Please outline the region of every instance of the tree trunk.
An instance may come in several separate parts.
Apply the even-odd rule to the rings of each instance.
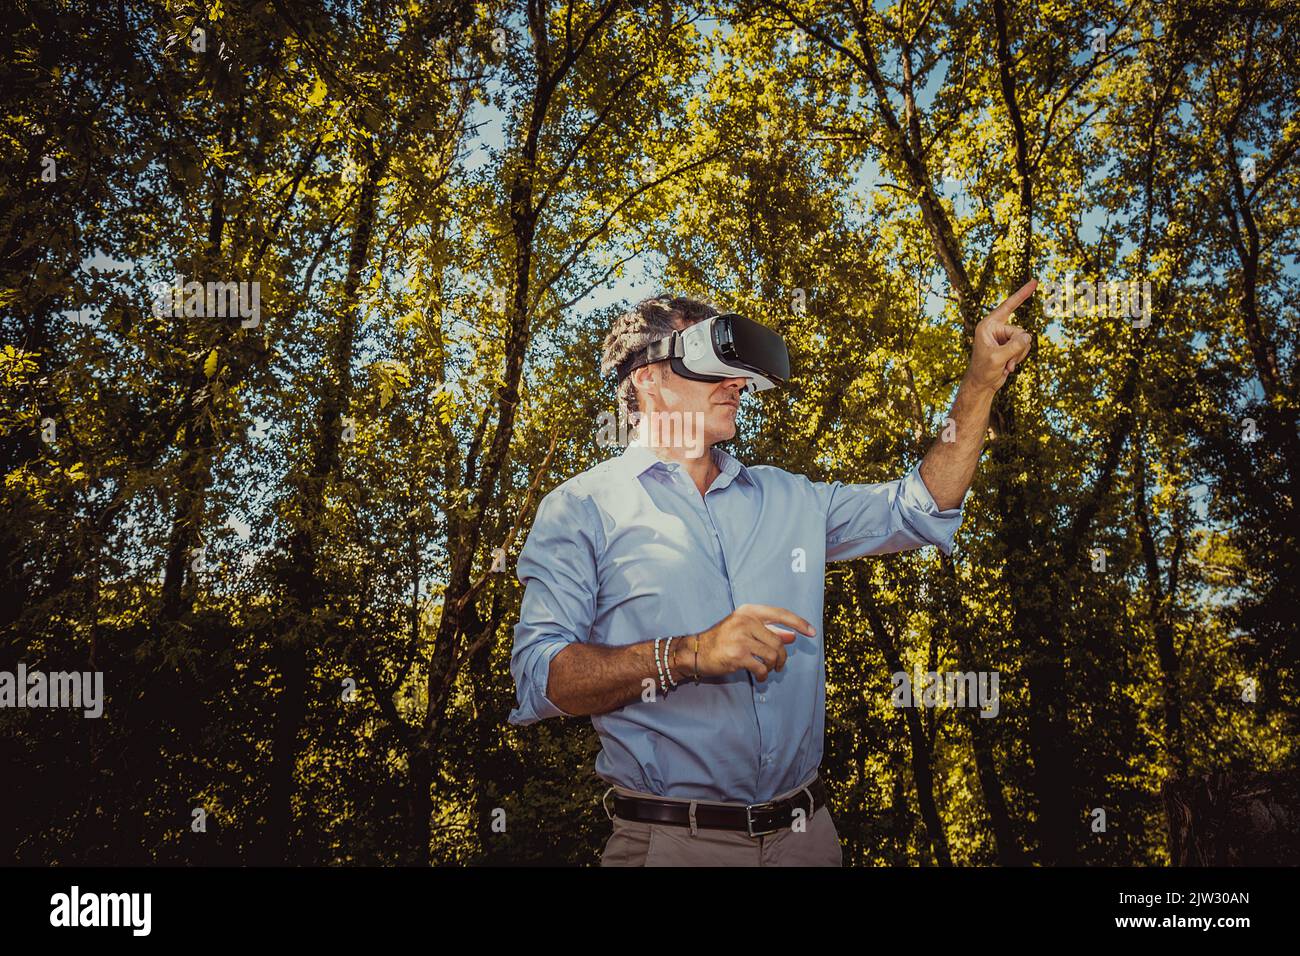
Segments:
[[[329,375],[325,376],[325,392],[318,407],[307,475],[298,475],[291,485],[303,504],[299,523],[288,539],[287,559],[278,572],[287,595],[286,624],[278,643],[283,684],[277,704],[269,794],[267,853],[285,863],[294,862],[294,819],[292,803],[296,788],[294,777],[298,753],[297,738],[307,716],[311,649],[320,638],[317,612],[329,603],[328,582],[319,581],[318,570],[327,480],[340,466],[341,419],[350,406],[352,387],[351,366],[355,333],[360,316],[358,297],[362,275],[369,256],[378,203],[379,182],[385,174],[389,154],[384,148],[369,165],[358,198],[336,336],[329,355]]]
[[[1172,866],[1294,866],[1300,858],[1300,783],[1300,770],[1269,772],[1216,772],[1191,779],[1168,781],[1162,790],[1169,826],[1169,849]]]
[[[960,713],[971,735],[977,778],[988,814],[995,843],[997,863],[1002,866],[1021,866],[1026,862],[1006,804],[994,754],[992,736],[983,719],[975,709],[965,707]],[[950,555],[941,558],[949,579],[947,618],[958,650],[958,667],[965,672],[977,672],[988,669],[977,665],[961,615],[960,593],[955,565]]]
[[[920,711],[916,706],[903,709],[911,755],[911,763],[919,810],[935,862],[942,866],[952,866],[950,848],[934,796],[933,749],[924,728]],[[891,674],[905,672],[900,655],[882,619],[864,568],[857,566],[854,570],[855,583],[877,645],[884,657]]]

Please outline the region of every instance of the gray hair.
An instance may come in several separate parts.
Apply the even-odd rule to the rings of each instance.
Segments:
[[[670,336],[678,328],[688,326],[720,314],[719,310],[705,302],[682,296],[661,295],[641,301],[615,319],[603,343],[601,363],[601,375],[610,375],[629,357],[651,343]],[[618,398],[627,415],[640,410],[636,392],[630,376],[617,385]]]

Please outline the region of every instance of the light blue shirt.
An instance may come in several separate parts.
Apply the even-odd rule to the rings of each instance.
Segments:
[[[822,625],[825,563],[934,545],[948,555],[962,518],[962,507],[939,510],[915,466],[901,479],[873,484],[819,482],[770,466],[747,467],[719,448],[710,449],[722,471],[703,497],[679,464],[661,461],[650,448],[632,444],[620,455],[569,479],[544,497],[518,560],[517,573],[525,588],[510,661],[519,701],[508,721],[523,725],[565,713],[547,698],[549,665],[555,654],[574,641],[616,646],[704,631],[747,602],[787,608],[812,623],[816,636],[796,635],[784,669],[759,682],[747,669],[693,683],[688,678],[651,701],[640,700],[591,718],[602,745],[594,770],[608,783],[658,796],[756,804],[805,784],[819,767],[823,752],[825,712],[825,660]]]

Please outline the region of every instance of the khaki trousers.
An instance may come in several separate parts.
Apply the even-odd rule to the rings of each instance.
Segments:
[[[697,828],[693,833],[690,826],[639,822],[613,817],[613,831],[602,854],[600,866],[842,866],[842,852],[838,833],[828,808],[822,805],[810,819],[803,819],[796,830],[793,825],[771,834],[752,837],[742,831]],[[689,805],[691,800],[661,797],[614,786],[614,791],[627,796],[646,797]],[[780,800],[801,793],[802,787],[776,797]]]

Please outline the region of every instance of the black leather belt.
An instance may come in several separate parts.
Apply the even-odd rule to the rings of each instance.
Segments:
[[[801,791],[785,799],[750,805],[721,804],[697,801],[694,808],[695,826],[699,828],[737,830],[752,836],[760,836],[777,832],[790,826],[796,809],[802,809],[808,821],[816,811],[828,802],[822,781],[817,777],[806,788],[812,796],[812,808],[809,807],[808,794]],[[690,826],[690,803],[626,796],[616,792],[613,798],[613,814],[622,819],[639,822]]]

